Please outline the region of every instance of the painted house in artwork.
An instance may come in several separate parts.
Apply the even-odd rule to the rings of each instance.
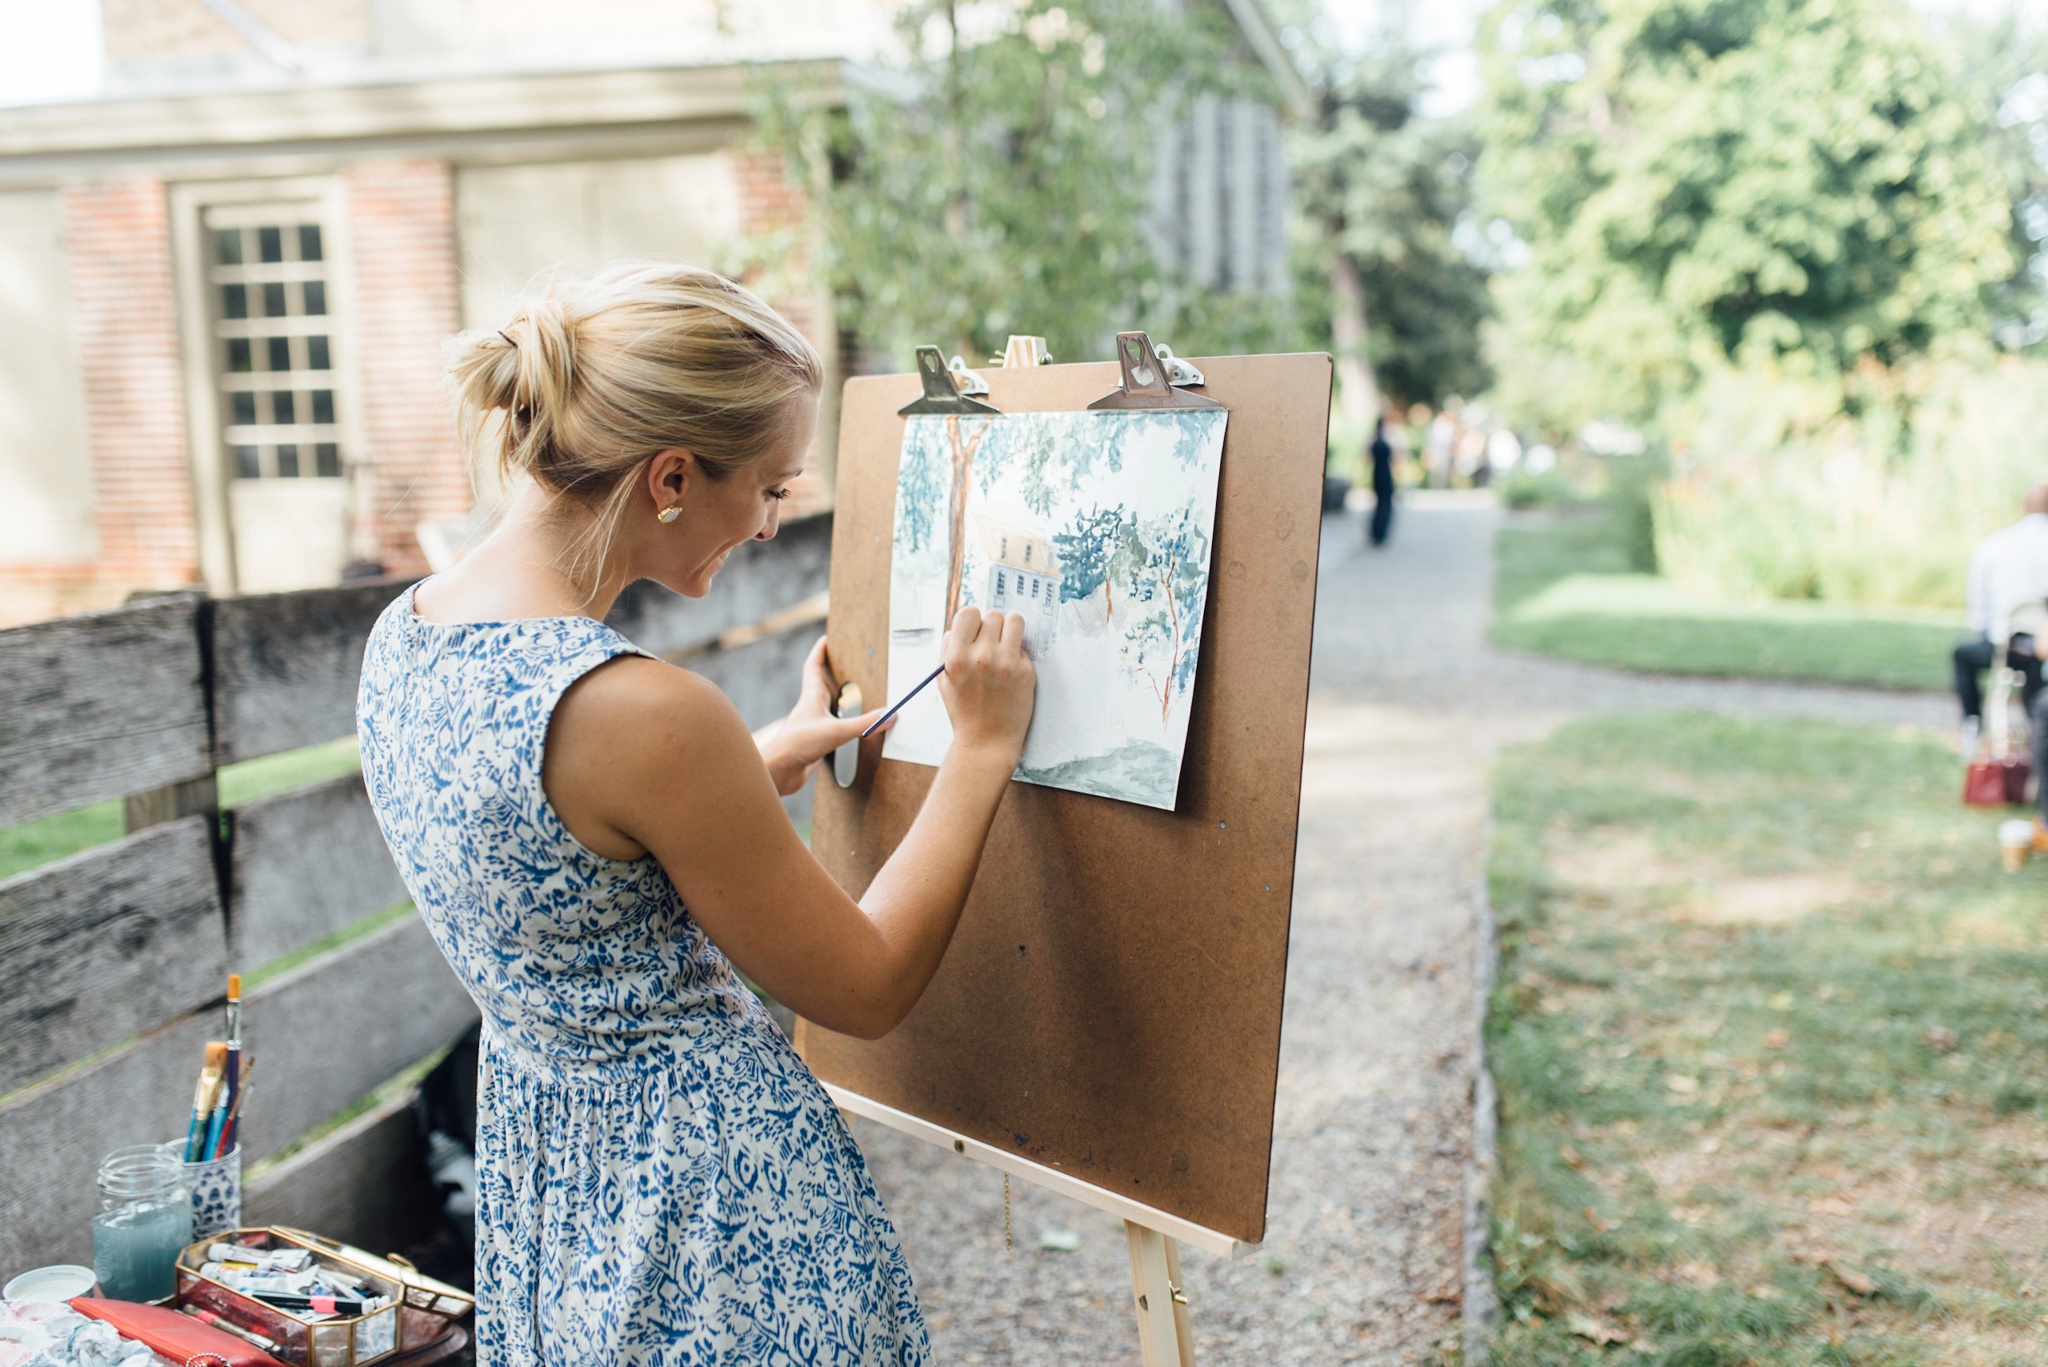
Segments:
[[[1061,579],[1058,560],[1044,535],[985,517],[975,516],[982,552],[988,566],[982,601],[985,610],[1021,614],[1027,622],[1026,645],[1034,659],[1050,648],[1056,635]]]

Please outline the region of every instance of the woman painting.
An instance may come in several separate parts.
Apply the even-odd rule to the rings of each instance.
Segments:
[[[858,904],[814,860],[779,806],[824,757],[875,719],[832,719],[822,641],[809,660],[796,712],[758,747],[726,698],[705,680],[640,653],[602,621],[621,588],[641,577],[702,597],[734,548],[776,534],[778,505],[811,445],[823,372],[803,336],[749,292],[707,271],[631,264],[524,301],[503,330],[465,333],[450,344],[449,377],[474,455],[496,461],[517,489],[497,530],[462,562],[410,588],[384,612],[368,643],[358,709],[365,780],[380,823],[420,913],[481,1011],[477,1268],[479,1361],[500,1367],[606,1364],[908,1364],[928,1361],[927,1338],[899,1242],[839,1113],[738,974],[829,1030],[879,1037],[910,1011],[944,955],[1030,719],[1035,685],[1020,618],[963,610],[948,630],[940,688],[956,735],[916,824]]]

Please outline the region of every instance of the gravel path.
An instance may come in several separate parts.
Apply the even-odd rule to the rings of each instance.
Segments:
[[[1261,1252],[1233,1263],[1190,1249],[1183,1254],[1199,1359],[1206,1367],[1282,1367],[1423,1362],[1459,1337],[1467,1166],[1472,1157],[1472,1055],[1489,763],[1500,744],[1535,738],[1585,712],[1656,708],[1823,715],[1878,724],[1949,726],[1954,705],[1938,696],[1743,682],[1651,678],[1497,653],[1484,646],[1497,512],[1484,497],[1420,494],[1404,506],[1389,548],[1367,552],[1358,514],[1326,521],[1267,1240]],[[1014,1255],[1005,1255],[1001,1175],[860,1120],[855,1131],[904,1238],[942,1362],[1077,1367],[1138,1362],[1124,1235],[1109,1216],[1013,1182]],[[1042,1231],[1079,1233],[1075,1252],[1040,1250]]]

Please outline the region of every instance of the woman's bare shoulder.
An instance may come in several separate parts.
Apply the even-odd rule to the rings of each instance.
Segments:
[[[632,859],[645,852],[653,824],[682,812],[703,813],[702,803],[761,768],[758,753],[737,711],[713,683],[688,671],[644,656],[625,655],[589,671],[558,702],[546,742],[542,776],[548,795],[572,833],[593,849],[614,858]]]
[[[551,739],[569,733],[590,737],[623,735],[644,744],[656,740],[658,733],[701,734],[707,726],[720,729],[725,722],[745,730],[728,698],[712,683],[700,675],[661,660],[627,653],[589,671],[570,687],[557,705]]]

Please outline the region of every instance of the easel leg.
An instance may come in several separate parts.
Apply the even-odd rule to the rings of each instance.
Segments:
[[[1183,1294],[1177,1242],[1153,1230],[1126,1221],[1126,1228],[1144,1367],[1195,1367],[1188,1305]]]

